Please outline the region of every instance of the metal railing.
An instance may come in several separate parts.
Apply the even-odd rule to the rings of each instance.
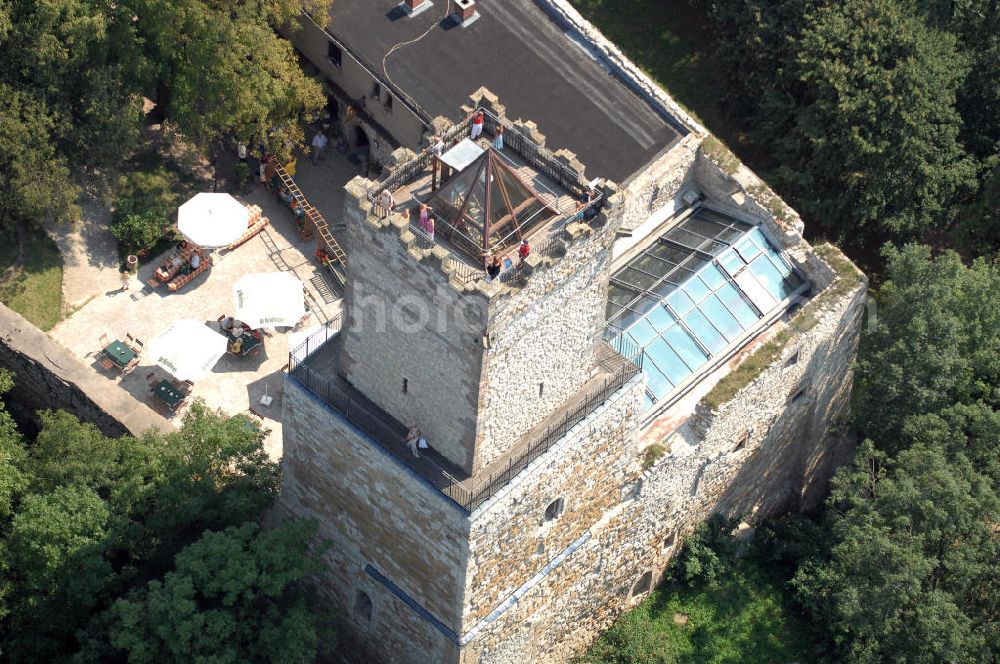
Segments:
[[[417,247],[426,250],[433,249],[436,244],[434,238],[425,230],[411,221],[408,227],[415,237]]]
[[[298,366],[304,362],[307,357],[337,335],[342,330],[342,313],[338,315],[326,323],[323,327],[307,337],[306,339],[293,349],[289,350],[288,372],[292,373]]]
[[[459,480],[427,453],[415,458],[405,442],[402,425],[392,426],[387,415],[376,413],[338,387],[331,381],[307,365],[304,360],[308,353],[334,338],[340,332],[339,317],[336,326],[330,325],[310,336],[290,353],[289,372],[300,384],[344,417],[385,451],[412,469],[444,495],[470,513],[494,495],[532,462],[566,435],[568,431],[597,409],[641,370],[634,362],[625,362],[607,379],[592,389],[580,403],[530,441],[520,454],[511,458],[503,469],[482,480]]]

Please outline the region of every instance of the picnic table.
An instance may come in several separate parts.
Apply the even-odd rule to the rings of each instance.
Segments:
[[[175,386],[168,380],[164,379],[159,382],[153,389],[153,395],[161,401],[172,411],[176,410],[185,397],[185,393],[180,389]]]
[[[116,339],[103,349],[103,353],[105,357],[122,370],[126,369],[138,356],[137,352],[121,341]]]

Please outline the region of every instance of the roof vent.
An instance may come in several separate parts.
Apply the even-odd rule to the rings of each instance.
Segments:
[[[689,207],[695,205],[702,197],[699,191],[692,189],[688,189],[682,193],[681,200],[684,205]]]
[[[450,0],[451,12],[451,18],[459,25],[464,28],[475,22],[481,16],[476,8],[476,4],[475,0]]]
[[[412,17],[421,13],[430,8],[434,4],[429,0],[403,0],[399,6],[406,14]]]

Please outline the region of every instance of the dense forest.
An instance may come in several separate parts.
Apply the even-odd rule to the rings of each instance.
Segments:
[[[725,111],[729,121],[746,132],[768,181],[802,213],[812,234],[828,234],[858,258],[878,252],[883,243],[925,242],[938,249],[951,246],[967,257],[996,251],[1000,237],[1000,9],[992,0],[695,0],[707,13],[728,89]]]
[[[0,401],[0,658],[12,662],[181,662],[312,661],[322,640],[330,642],[329,619],[320,608],[310,605],[299,581],[319,565],[309,549],[316,524],[301,522],[263,531],[261,518],[277,495],[281,473],[263,449],[263,434],[239,417],[224,419],[195,403],[178,432],[113,439],[64,412],[43,412],[41,430],[33,441],[24,440]],[[0,394],[12,387],[12,375],[0,369]]]

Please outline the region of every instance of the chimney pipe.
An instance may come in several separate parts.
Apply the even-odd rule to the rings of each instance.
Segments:
[[[457,23],[461,25],[465,25],[478,17],[475,0],[451,0],[452,15]]]

